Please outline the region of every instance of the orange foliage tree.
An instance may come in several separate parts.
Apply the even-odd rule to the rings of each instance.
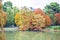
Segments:
[[[19,11],[21,12],[16,13],[15,18],[15,22],[18,27],[19,25],[19,30],[29,30],[27,29],[35,30],[39,30],[43,28],[47,25],[51,25],[52,22],[51,21],[50,17],[44,13],[41,9],[36,9],[33,13],[30,9],[26,8],[23,8]]]
[[[3,27],[6,23],[7,15],[6,14],[2,9],[2,3],[0,1],[0,27],[2,31],[3,29]]]
[[[56,22],[56,24],[60,24],[60,13],[56,13],[54,19]]]
[[[44,26],[45,28],[45,18],[39,14],[33,14],[33,17],[31,21],[32,22],[30,26],[32,27],[29,27],[33,30],[41,30]]]
[[[29,24],[30,20],[32,17],[32,11],[29,9],[25,7],[23,8],[17,13],[16,12],[15,18],[15,22],[18,27],[19,25],[19,30],[28,30],[30,25]]]
[[[51,25],[52,23],[52,21],[49,16],[44,13],[40,8],[36,9],[34,11],[35,14],[39,14],[43,16],[45,19],[45,24],[47,25]]]

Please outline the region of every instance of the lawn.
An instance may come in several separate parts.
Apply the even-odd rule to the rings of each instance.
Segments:
[[[60,26],[48,26],[47,28],[55,30],[60,30]]]

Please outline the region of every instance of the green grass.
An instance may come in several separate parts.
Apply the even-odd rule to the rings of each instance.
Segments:
[[[8,32],[6,32],[4,33],[6,37],[6,40],[60,40],[60,32],[39,32],[27,31],[18,31],[12,32],[14,31],[10,32],[12,31]]]
[[[47,28],[53,29],[56,30],[60,30],[60,26],[48,26]]]

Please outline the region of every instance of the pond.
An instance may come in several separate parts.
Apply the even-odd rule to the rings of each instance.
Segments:
[[[41,32],[29,31],[13,31],[15,32],[11,31],[8,31],[4,32],[4,34],[1,34],[1,31],[0,34],[1,35],[5,35],[5,38],[7,40],[60,40],[60,32]],[[0,38],[0,40],[1,40],[1,39]],[[3,36],[3,37],[4,37],[4,36]]]

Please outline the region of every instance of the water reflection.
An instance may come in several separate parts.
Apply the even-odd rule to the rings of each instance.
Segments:
[[[25,31],[19,31],[21,32],[16,32],[15,38],[13,39],[18,40],[60,40],[60,32],[27,32],[29,31],[25,32],[27,31],[23,32]]]
[[[0,31],[0,40],[6,40],[5,37],[5,33],[2,31]]]
[[[60,32],[39,32],[27,31],[11,31],[13,32],[9,31],[7,32],[0,32],[0,40],[60,40]],[[5,37],[5,35],[6,35],[6,36]]]

